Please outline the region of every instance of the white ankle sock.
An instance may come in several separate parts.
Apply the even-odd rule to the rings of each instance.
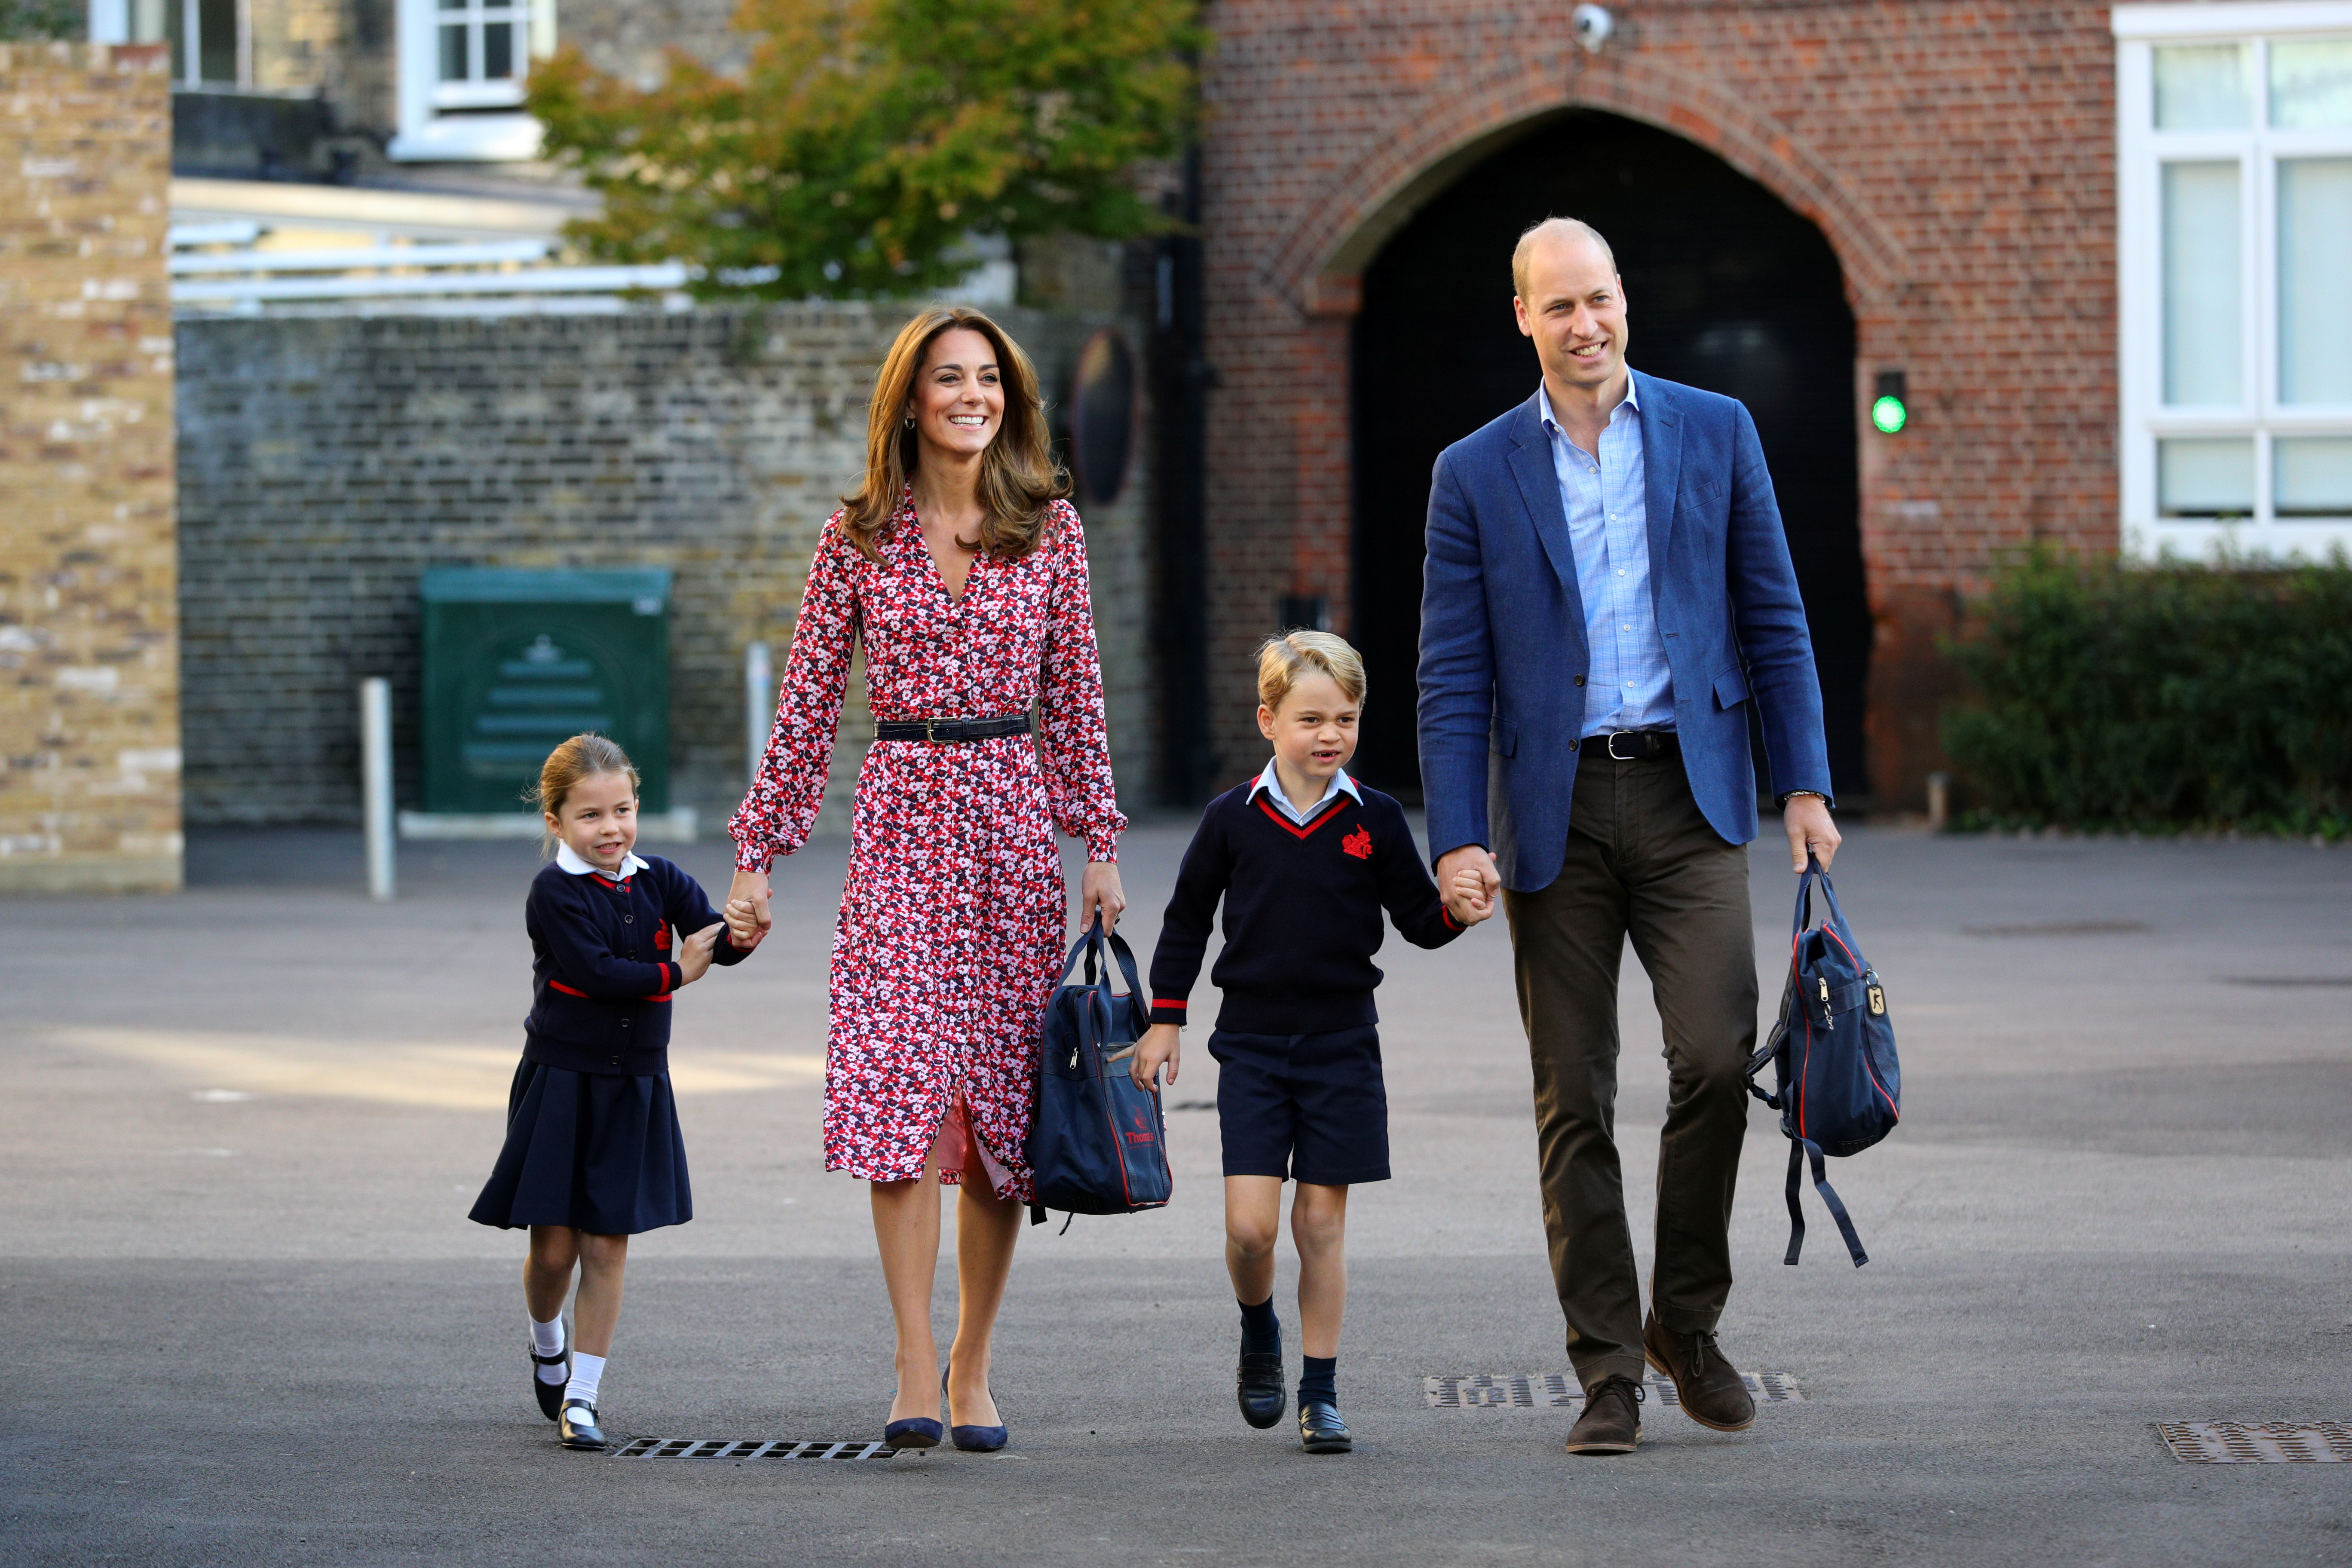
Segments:
[[[565,1403],[579,1399],[594,1407],[598,1399],[599,1386],[607,1358],[575,1352],[572,1357],[572,1373],[564,1393]]]
[[[533,1352],[539,1356],[554,1356],[562,1353],[566,1341],[560,1311],[558,1317],[546,1322],[530,1320]],[[541,1364],[535,1370],[539,1381],[551,1384],[564,1381],[564,1368],[560,1364],[551,1365]]]

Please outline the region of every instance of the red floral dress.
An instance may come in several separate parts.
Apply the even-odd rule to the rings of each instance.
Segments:
[[[777,721],[755,784],[730,825],[740,868],[762,871],[805,843],[821,806],[855,644],[863,643],[871,705],[877,721],[1041,713],[1040,733],[963,742],[877,742],[865,757],[855,796],[852,850],[833,952],[824,1130],[827,1168],[881,1182],[919,1177],[936,1138],[946,1165],[955,1147],[975,1139],[999,1196],[1025,1200],[1033,1194],[1023,1147],[1029,1128],[1042,1016],[1063,962],[1068,910],[1055,829],[1086,839],[1090,861],[1112,861],[1126,820],[1116,806],[1082,527],[1075,508],[1055,501],[1040,544],[1020,562],[975,558],[961,598],[951,598],[924,542],[909,491],[870,562],[828,521],[814,555],[781,688]],[[951,1109],[962,1111],[947,1139],[939,1138]]]

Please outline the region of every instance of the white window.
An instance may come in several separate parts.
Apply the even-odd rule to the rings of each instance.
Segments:
[[[2127,554],[2204,556],[2221,547],[2247,555],[2323,557],[2336,544],[2352,551],[2352,0],[2261,0],[2240,5],[2120,5],[2113,10],[2117,67],[2122,526]]]
[[[507,161],[536,157],[541,138],[539,123],[520,110],[530,61],[553,50],[555,0],[398,0],[398,132],[387,149],[394,159],[406,161]]]
[[[91,0],[88,12],[90,39],[101,43],[170,43],[172,54],[172,78],[175,88],[249,86],[252,77],[246,0]]]

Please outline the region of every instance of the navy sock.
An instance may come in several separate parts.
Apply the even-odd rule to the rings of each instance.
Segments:
[[[1280,1325],[1270,1296],[1265,1300],[1257,1304],[1239,1303],[1243,1324],[1242,1352],[1247,1354],[1281,1354]]]
[[[1297,1389],[1297,1399],[1301,1407],[1314,1400],[1336,1405],[1336,1357],[1319,1358],[1307,1356],[1303,1358],[1302,1373]]]

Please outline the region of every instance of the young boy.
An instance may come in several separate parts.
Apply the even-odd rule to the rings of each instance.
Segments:
[[[1474,872],[1441,900],[1396,800],[1361,786],[1343,770],[1355,750],[1366,678],[1357,651],[1335,635],[1303,631],[1270,639],[1260,648],[1258,723],[1275,755],[1258,777],[1210,803],[1183,860],[1151,967],[1152,1023],[1130,1061],[1133,1079],[1148,1088],[1164,1062],[1171,1086],[1180,1068],[1180,1030],[1220,899],[1226,943],[1211,976],[1224,998],[1207,1048],[1221,1066],[1218,1101],[1225,1184],[1227,1261],[1244,1322],[1236,1387],[1242,1415],[1252,1427],[1272,1427],[1285,1410],[1280,1331],[1272,1299],[1282,1183],[1297,1179],[1290,1229],[1300,1259],[1299,1306],[1305,1364],[1297,1391],[1300,1440],[1308,1453],[1347,1453],[1353,1443],[1336,1405],[1335,1368],[1346,1290],[1342,1236],[1349,1185],[1389,1179],[1386,1104],[1373,1001],[1383,906],[1407,941],[1435,949],[1493,913]]]

